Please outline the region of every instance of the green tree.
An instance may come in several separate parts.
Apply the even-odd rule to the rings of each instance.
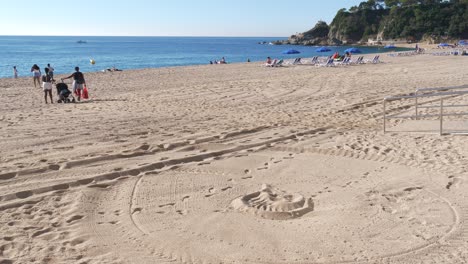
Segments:
[[[383,33],[384,38],[390,39],[401,38],[416,40],[423,39],[424,35],[445,37],[453,39],[456,38],[467,38],[468,32],[468,0],[368,0],[361,3],[357,6],[350,8],[349,12],[344,9],[339,10],[331,24],[329,38],[337,38],[341,40],[357,42],[379,33]],[[380,8],[385,6],[385,10]]]

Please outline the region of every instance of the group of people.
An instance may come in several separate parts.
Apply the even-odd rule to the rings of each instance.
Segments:
[[[42,74],[40,68],[36,63],[31,67],[31,71],[33,75],[33,81],[36,88],[38,84],[43,89],[45,102],[48,103],[48,97],[50,98],[50,102],[53,103],[52,92],[53,84],[55,83],[54,74],[54,68],[47,64],[47,67],[44,68],[44,74]],[[84,74],[80,71],[79,67],[75,67],[75,72],[71,74],[71,75],[61,79],[61,82],[66,79],[73,78],[73,84],[72,84],[74,95],[75,93],[79,102],[82,96],[82,92],[86,84]],[[65,86],[57,86],[57,95],[59,99],[58,101],[61,102],[65,100],[69,93],[68,89],[61,89]],[[17,71],[16,66],[14,66],[14,76],[16,79],[18,74]]]
[[[335,52],[330,58],[331,58],[337,61],[341,61],[348,57],[351,57],[351,53],[348,51],[346,51],[344,55],[340,55],[339,52]]]
[[[227,63],[224,57],[222,57],[221,60],[217,61],[219,60],[210,61],[210,64],[227,64]]]
[[[31,68],[30,72],[31,71],[33,75],[33,79],[34,85],[35,87],[40,86],[41,86],[41,78],[42,74],[40,69],[38,65],[36,64],[34,64]],[[45,75],[50,76],[51,80],[53,80],[53,78],[54,68],[49,65],[51,64],[47,64],[47,67],[43,68],[46,73]],[[18,76],[18,72],[16,66],[14,66],[13,69],[14,73],[14,77],[17,78]],[[37,86],[36,84],[37,82]]]

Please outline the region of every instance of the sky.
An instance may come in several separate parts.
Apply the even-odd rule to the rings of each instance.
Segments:
[[[365,0],[73,0],[48,0],[44,1],[14,0],[0,8],[0,35],[34,35],[57,36],[249,36],[272,37],[285,37],[311,29],[320,20],[330,23],[339,9],[356,5]]]

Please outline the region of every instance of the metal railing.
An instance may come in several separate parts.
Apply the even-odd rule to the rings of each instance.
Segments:
[[[468,85],[461,85],[463,86],[442,87],[417,89],[413,95],[395,96],[385,97],[383,101],[383,128],[384,134],[386,131],[386,123],[387,119],[406,118],[413,118],[417,120],[423,117],[439,117],[440,124],[439,131],[440,135],[443,135],[443,116],[455,116],[468,115],[468,112],[464,113],[444,113],[444,108],[451,107],[467,107],[468,105],[444,105],[444,100],[467,94],[468,94],[468,91],[463,91],[464,89],[468,89]],[[387,116],[386,103],[392,101],[401,100],[403,99],[414,99],[415,103],[415,116],[403,116],[393,115]],[[436,108],[436,107],[440,109],[439,114],[435,115],[419,115],[419,108]],[[432,98],[436,98],[437,99],[420,103],[417,98]],[[440,96],[440,106],[434,106],[432,105],[428,106],[424,106],[422,105],[435,102],[439,100]],[[463,90],[461,91],[452,91],[454,90]]]

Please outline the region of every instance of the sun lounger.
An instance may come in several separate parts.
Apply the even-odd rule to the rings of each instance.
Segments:
[[[346,57],[341,61],[337,62],[336,65],[342,66],[349,65],[351,60],[351,57]]]
[[[310,64],[314,65],[318,63],[319,63],[318,57],[319,58],[318,56],[314,56],[311,60]]]
[[[319,63],[315,64],[316,66],[321,67],[334,67],[335,65],[334,60],[333,58],[329,58],[326,62],[322,63]]]
[[[302,58],[296,58],[294,62],[293,63],[294,65],[298,64],[302,64],[301,59]]]
[[[270,63],[265,63],[264,66],[269,67],[274,67],[276,65],[277,61],[277,59],[274,60]]]
[[[265,66],[268,67],[279,67],[283,66],[284,60],[282,59],[278,61],[276,58],[271,64],[267,64],[266,62]]]
[[[366,63],[371,63],[375,64],[380,63],[382,62],[379,60],[380,55],[376,55],[372,60],[366,60]]]
[[[364,63],[363,60],[364,57],[363,56],[359,56],[355,61],[350,61],[350,64],[362,64]]]
[[[279,67],[283,66],[284,60],[282,59],[278,61],[273,67]]]

